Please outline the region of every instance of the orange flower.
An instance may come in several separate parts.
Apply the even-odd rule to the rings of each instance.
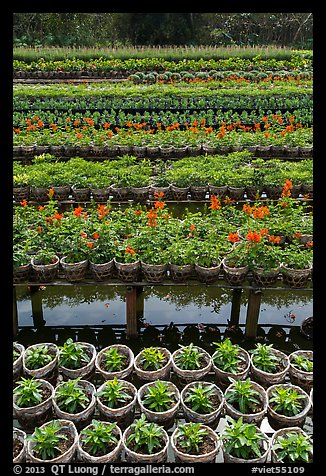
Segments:
[[[190,226],[190,231],[194,231],[195,230],[195,226],[196,225],[192,224]]]
[[[212,204],[208,207],[213,210],[219,209],[221,208],[221,204],[219,198],[216,196],[212,195],[210,197],[211,203]]]
[[[154,203],[155,209],[163,209],[165,204],[165,202],[163,201],[155,201],[155,205]]]
[[[73,215],[76,216],[80,217],[82,212],[85,209],[82,207],[76,207],[74,210],[74,211]]]
[[[50,200],[53,198],[54,193],[54,189],[53,187],[49,189],[47,196],[48,196]]]
[[[64,214],[60,214],[56,212],[55,214],[54,212],[53,218],[59,220],[61,220],[64,216]]]
[[[269,235],[269,242],[276,243],[280,243],[280,236],[271,235],[270,237]]]
[[[93,243],[91,242],[87,242],[86,245],[87,246],[90,248],[92,248],[93,247]]]
[[[97,231],[93,233],[93,238],[96,239],[94,240],[99,239],[99,235]]]
[[[246,237],[249,241],[256,242],[261,242],[261,235],[255,230],[252,232],[250,229]]]
[[[86,233],[82,231],[83,232],[80,232],[81,237],[84,239],[88,238],[87,237],[87,234]]]
[[[125,250],[126,254],[127,253],[133,254],[132,255],[136,253],[136,252],[135,250],[131,248],[130,244],[127,244],[127,246]]]
[[[21,203],[20,201],[20,205],[24,207],[28,206],[27,205],[27,201],[25,198]]]
[[[38,208],[39,211],[41,212],[46,209],[46,206],[44,206],[40,205]]]
[[[228,241],[232,242],[233,243],[240,241],[240,238],[237,232],[234,233],[230,232],[228,236]]]

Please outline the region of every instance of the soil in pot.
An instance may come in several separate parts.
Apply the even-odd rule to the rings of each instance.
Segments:
[[[201,380],[210,370],[212,364],[210,354],[200,347],[196,346],[192,343],[187,346],[179,344],[179,348],[172,355],[172,366],[174,372],[180,381],[180,383],[188,383],[192,381]]]
[[[272,385],[285,382],[286,377],[290,366],[289,360],[287,355],[277,349],[273,348],[273,344],[265,344],[257,343],[256,348],[250,351],[251,357],[250,356],[251,375],[252,379],[264,387],[267,388]]]
[[[165,380],[169,380],[172,363],[172,356],[168,349],[161,347],[154,347],[152,346],[144,348],[135,358],[134,361],[134,370],[137,376],[143,381],[154,381],[158,379]]]
[[[290,361],[289,374],[290,380],[292,384],[299,386],[309,393],[313,387],[313,351],[305,350],[300,350],[292,352],[289,356],[289,363]]]
[[[128,377],[131,373],[133,369],[134,361],[134,354],[128,346],[121,344],[114,344],[104,348],[97,354],[95,362],[95,367],[101,374],[105,379],[111,379],[115,377],[120,378],[124,378]]]
[[[13,432],[13,462],[16,463],[20,463],[25,461],[26,438],[26,433],[20,429],[14,427]]]
[[[275,430],[277,430],[293,426],[303,427],[311,407],[311,403],[309,395],[300,387],[290,384],[275,384],[277,385],[272,385],[266,390],[268,402],[267,417],[269,425]]]
[[[202,423],[214,429],[218,426],[223,411],[224,403],[224,395],[221,389],[213,383],[204,381],[200,381],[198,382],[192,382],[186,385],[181,392],[180,398],[181,404],[186,420],[195,423]]]
[[[220,443],[218,435],[209,426],[199,423],[190,422],[185,424],[179,425],[174,431],[171,437],[171,444],[175,459],[176,462],[189,463],[211,463],[215,462],[216,456],[220,449]]]

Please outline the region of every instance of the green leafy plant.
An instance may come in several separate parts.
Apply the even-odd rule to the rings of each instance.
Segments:
[[[312,372],[313,370],[313,361],[306,357],[301,355],[298,355],[294,357],[292,361],[291,360],[292,365],[301,370],[308,372]]]
[[[23,378],[16,383],[18,384],[13,391],[13,395],[16,397],[16,406],[23,408],[35,406],[41,403],[44,398],[41,391],[42,383],[34,378],[29,379],[22,377]]]
[[[18,359],[21,355],[21,353],[14,348],[13,349],[13,362]]]
[[[215,408],[210,398],[215,394],[215,384],[208,385],[204,385],[201,383],[196,383],[189,389],[185,398],[184,399],[184,403],[188,404],[193,411],[203,414],[207,414],[213,412]]]
[[[157,412],[163,412],[171,408],[175,401],[174,392],[169,391],[169,386],[168,382],[158,380],[152,384],[147,387],[142,400],[143,405],[150,410]]]
[[[278,368],[279,361],[276,355],[272,353],[271,349],[274,347],[271,343],[270,345],[258,343],[257,342],[255,350],[251,350],[252,357],[253,355],[252,360],[255,366],[259,369],[265,372],[272,373],[277,372]]]
[[[237,420],[230,418],[222,434],[222,439],[225,452],[234,457],[247,460],[261,457],[263,449],[262,446],[263,435],[259,430],[254,423],[243,423],[243,417],[241,417]]]
[[[83,410],[89,405],[90,401],[84,390],[79,383],[80,378],[69,380],[61,384],[56,388],[54,397],[59,408],[63,411],[73,414],[78,413]]]
[[[80,433],[80,441],[85,450],[90,454],[94,456],[98,456],[103,455],[109,452],[110,448],[114,448],[118,443],[118,439],[113,433],[114,430],[117,424],[116,422],[112,423],[108,423],[96,420],[92,420],[91,424],[88,428],[84,428]]]
[[[94,394],[99,397],[104,402],[107,407],[112,408],[117,408],[125,405],[133,398],[130,394],[126,392],[126,386],[124,382],[119,380],[115,377],[111,380],[107,380],[103,389]]]
[[[38,251],[34,257],[33,256],[34,264],[41,265],[46,265],[55,263],[58,259],[53,251],[49,249],[45,249]]]
[[[235,374],[239,372],[239,365],[242,361],[240,351],[240,347],[236,344],[232,344],[230,338],[226,338],[221,342],[214,342],[216,349],[212,356],[212,360],[216,367],[222,370],[222,371]]]
[[[64,346],[59,346],[59,365],[71,369],[77,369],[89,363],[91,359],[87,352],[85,351],[84,347],[77,342],[72,342],[74,341],[70,338],[62,345]]]
[[[185,453],[192,454],[200,454],[200,445],[208,434],[207,430],[199,423],[190,422],[185,424],[179,425],[176,433],[176,437],[178,441],[178,443]]]
[[[62,440],[67,440],[67,436],[60,432],[62,428],[60,424],[57,420],[53,420],[47,425],[43,427],[36,427],[34,433],[26,437],[27,440],[35,443],[33,450],[38,456],[40,459],[44,460],[53,459],[58,456],[61,452],[59,445]]]
[[[141,355],[139,361],[140,364],[144,370],[151,370],[155,371],[163,367],[166,362],[167,358],[165,354],[159,349],[153,346],[145,348],[141,351]]]
[[[200,361],[203,354],[195,347],[193,343],[186,346],[179,344],[179,346],[181,349],[179,353],[175,355],[175,363],[183,370],[194,370],[202,367]]]
[[[272,449],[275,453],[278,461],[283,462],[311,462],[312,457],[311,455],[313,448],[312,444],[311,439],[308,435],[302,433],[289,431],[277,437],[274,441],[272,445]]]
[[[111,347],[104,352],[102,357],[101,364],[102,364],[104,369],[109,372],[115,372],[120,371],[126,367],[127,363],[127,356],[121,352],[120,352],[118,348],[114,347]]]
[[[299,393],[295,388],[280,386],[276,387],[270,395],[269,402],[270,406],[275,412],[289,417],[297,415],[303,409],[303,405],[302,400],[306,397]]]
[[[228,389],[225,394],[225,398],[227,402],[239,408],[240,412],[244,414],[252,412],[261,404],[260,396],[259,392],[252,387],[252,383],[249,378],[245,380],[237,380],[232,379],[232,385]]]
[[[54,356],[50,352],[49,348],[45,345],[38,345],[38,346],[26,349],[25,356],[25,366],[29,369],[33,370],[41,368],[47,365],[53,360]]]
[[[152,454],[155,449],[161,449],[164,441],[164,428],[153,422],[148,422],[144,414],[142,414],[139,419],[134,421],[130,426],[131,431],[126,440],[126,445],[131,449],[136,452],[142,452],[148,454]]]

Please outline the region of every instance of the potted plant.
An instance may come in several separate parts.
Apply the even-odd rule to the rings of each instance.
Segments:
[[[73,459],[76,452],[78,440],[78,434],[75,425],[71,421],[60,419],[56,419],[39,426],[41,427],[36,427],[32,435],[27,436],[27,447],[26,458],[28,462],[37,463],[70,463]]]
[[[304,248],[298,243],[290,243],[282,252],[282,261],[280,270],[282,275],[284,284],[296,288],[301,288],[307,285],[307,283],[311,277],[313,258],[313,253],[311,249],[306,247]]]
[[[250,360],[251,374],[253,379],[265,388],[271,385],[284,382],[289,370],[290,365],[288,356],[282,352],[274,348],[272,344],[267,344],[257,343],[255,349],[248,351],[251,355]]]
[[[226,338],[221,342],[214,342],[215,350],[212,356],[212,368],[214,371],[219,385],[224,388],[230,384],[230,378],[237,380],[242,380],[248,377],[250,369],[250,357],[247,351],[239,346],[238,344],[233,344],[230,338]]]
[[[18,463],[23,463],[25,462],[26,454],[26,445],[27,447],[26,433],[22,430],[17,428],[13,428],[13,463],[17,464]]]
[[[172,368],[178,378],[182,381],[189,382],[199,380],[209,373],[212,364],[210,355],[203,349],[191,343],[187,346],[179,344],[179,349],[173,352],[172,357]]]
[[[171,279],[176,282],[180,282],[189,279],[193,276],[194,270],[194,264],[197,256],[196,249],[190,241],[186,239],[180,239],[178,238],[171,243],[167,250],[169,262],[169,268]]]
[[[274,430],[276,430],[293,426],[303,427],[311,405],[309,395],[300,387],[290,384],[283,383],[270,386],[266,391],[268,400],[267,418],[270,425]]]
[[[37,281],[42,283],[46,283],[54,281],[57,276],[59,267],[59,258],[54,251],[47,249],[41,250],[31,257],[31,266],[35,273]]]
[[[54,394],[54,388],[50,383],[42,379],[27,379],[23,377],[17,384],[13,391],[13,406],[16,418],[24,429],[29,429],[34,428],[37,423],[41,424],[48,420],[52,415],[52,398]]]
[[[22,245],[21,243],[13,244],[13,255],[12,253],[13,261],[13,284],[19,284],[23,283],[28,282],[30,277],[31,271],[31,257],[29,253],[30,247],[28,243]]]
[[[274,432],[271,441],[271,462],[274,463],[313,463],[313,446],[311,438],[305,431],[298,427],[290,427],[288,428],[283,428]]]
[[[154,422],[162,426],[166,429],[168,429],[174,424],[174,420],[179,408],[180,400],[180,394],[178,389],[171,381],[165,381],[157,380],[154,382],[150,382],[146,383],[138,389],[137,398],[140,410],[150,422]]]
[[[100,463],[115,462],[119,461],[122,450],[122,434],[121,430],[116,423],[112,423],[100,421],[93,419],[91,424],[81,430],[79,434],[77,448],[77,461],[81,462],[96,463]]]
[[[122,437],[126,460],[129,463],[162,463],[167,461],[167,455],[169,443],[169,437],[163,427],[153,422],[148,422],[144,414],[141,414],[140,418],[134,421],[124,432]]]
[[[132,351],[128,346],[121,344],[114,344],[104,348],[97,354],[95,362],[95,367],[105,379],[111,379],[115,377],[122,379],[128,377],[131,373],[133,369],[134,361],[134,355]]]
[[[155,347],[151,346],[143,349],[137,355],[134,360],[134,370],[136,374],[140,379],[144,381],[169,380],[171,368],[172,368],[172,356],[170,352],[167,348],[161,347]]]
[[[48,380],[56,380],[58,367],[58,362],[59,350],[55,343],[37,343],[27,347],[23,353],[23,370],[24,374],[30,377],[41,378]]]
[[[180,397],[181,404],[186,420],[195,423],[201,423],[214,429],[218,426],[224,406],[224,395],[221,389],[213,383],[207,382],[199,381],[197,382],[190,382],[182,389]]]
[[[89,381],[76,378],[58,384],[55,388],[53,399],[53,406],[55,415],[59,418],[62,418],[73,422],[78,430],[88,425],[92,419],[95,409],[96,404],[95,393],[95,386]]]
[[[28,201],[29,200],[30,192],[29,177],[27,173],[21,172],[23,173],[18,173],[13,175],[13,197],[16,202],[21,202],[24,200]]]
[[[89,262],[88,257],[90,249],[93,245],[93,244],[85,239],[81,236],[71,236],[67,242],[66,249],[64,255],[60,260],[60,264],[63,270],[66,280],[72,282],[78,282],[83,280],[86,274],[88,267]]]
[[[243,418],[241,416],[237,421],[228,416],[227,423],[221,434],[223,457],[224,455],[224,463],[265,463],[270,451],[270,441],[266,434],[262,431],[253,423],[249,423],[243,422]]]
[[[111,422],[116,422],[121,429],[124,429],[132,423],[134,419],[137,397],[137,389],[133,384],[125,380],[118,379],[115,375],[112,380],[106,380],[98,389],[95,394],[96,398],[97,407],[101,416],[101,419]]]
[[[23,353],[25,349],[25,347],[17,342],[13,342],[13,380],[14,384],[15,382],[21,375],[23,367],[23,362],[22,364],[23,357]]]
[[[128,243],[123,242],[123,248],[119,250],[114,258],[114,263],[117,274],[117,277],[123,281],[128,282],[137,281],[140,271],[140,261],[138,253],[132,246]]]
[[[221,447],[219,436],[212,428],[202,423],[187,422],[187,423],[178,425],[173,432],[171,436],[171,445],[176,462],[189,463],[214,463]]]
[[[105,226],[101,226],[100,229],[93,234],[96,238],[96,242],[95,246],[91,248],[89,255],[89,267],[92,277],[97,281],[103,281],[113,277],[115,268],[114,263],[114,259],[116,250],[116,246],[114,244],[117,240],[116,236],[113,236],[112,232]],[[104,205],[102,205],[104,213],[108,212],[108,208]],[[101,209],[98,209],[100,215],[101,217]]]
[[[248,250],[245,242],[238,242],[240,243],[235,243],[235,245],[231,251],[222,259],[222,267],[224,275],[225,280],[232,285],[239,285],[243,283],[247,275],[249,270],[248,261]]]
[[[290,380],[292,384],[297,385],[301,387],[308,393],[310,392],[313,386],[313,351],[307,350],[298,350],[293,352],[289,356],[289,360],[290,364],[289,369],[289,374]]]
[[[267,412],[267,398],[265,389],[263,387],[247,378],[246,380],[238,380],[230,379],[231,383],[224,393],[225,401],[225,410],[226,414],[231,416],[233,419],[237,419],[241,417],[244,422],[249,423],[254,423],[258,426],[260,425]]]
[[[58,370],[64,377],[66,379],[74,379],[78,377],[88,379],[92,374],[95,366],[96,350],[94,346],[87,342],[75,342],[69,337],[64,344],[58,347],[59,351]]]

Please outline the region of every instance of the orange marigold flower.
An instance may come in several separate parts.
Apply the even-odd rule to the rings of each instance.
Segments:
[[[64,214],[60,214],[56,212],[55,214],[54,212],[53,218],[59,220],[61,220],[64,216]]]
[[[93,247],[93,243],[91,242],[87,242],[86,245],[87,246],[90,248],[92,248]]]
[[[40,205],[38,208],[39,211],[41,212],[46,209],[46,206],[44,206]]]
[[[82,238],[86,239],[87,238],[87,234],[85,232],[81,231],[80,234]]]

